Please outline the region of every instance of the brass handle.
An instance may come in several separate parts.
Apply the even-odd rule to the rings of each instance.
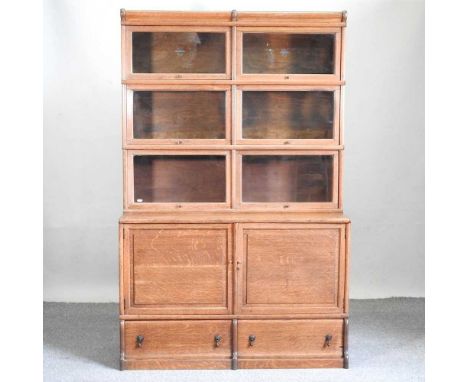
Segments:
[[[256,336],[254,335],[249,335],[248,339],[249,341],[249,346],[253,346],[256,340]]]
[[[221,345],[222,337],[221,335],[215,335],[214,339],[215,341],[215,346],[218,347]]]
[[[328,334],[325,336],[325,340],[324,345],[325,347],[329,347],[333,337],[331,336],[333,335]]]
[[[136,336],[136,341],[137,347],[142,347],[144,339],[144,336],[140,335]]]

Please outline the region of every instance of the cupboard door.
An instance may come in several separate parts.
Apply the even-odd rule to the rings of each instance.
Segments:
[[[231,270],[231,225],[195,225],[163,224],[165,225],[139,225],[125,228],[125,269],[127,292],[125,314],[195,314],[199,313],[214,314],[225,314],[230,311],[231,290],[230,286]]]
[[[188,144],[225,144],[230,143],[230,114],[231,104],[230,89],[225,86],[180,86],[174,85],[170,87],[151,85],[132,85],[127,91],[127,121],[125,142],[130,145],[175,144],[179,145]]]
[[[177,320],[173,321],[124,321],[123,337],[124,341],[124,365],[129,369],[143,365],[155,368],[184,368],[184,366],[196,367],[198,363],[198,368],[224,368],[230,367],[231,351],[231,321],[225,320],[198,320],[182,321]],[[190,360],[197,363],[191,364]]]
[[[339,144],[339,89],[335,87],[296,87],[266,86],[240,86],[237,93],[238,115],[238,129],[239,143],[256,144]]]
[[[237,165],[239,169],[238,178],[239,185],[238,190],[240,197],[240,207],[244,209],[287,209],[294,210],[335,209],[339,208],[338,192],[339,184],[339,163],[338,152],[334,151],[279,151],[239,151]]]
[[[132,209],[150,209],[191,210],[225,208],[230,207],[230,159],[229,152],[209,151],[127,151],[127,193],[126,205]]]
[[[124,78],[129,79],[145,78],[152,79],[226,79],[230,77],[230,33],[229,28],[221,27],[209,27],[133,26],[126,29],[125,38],[127,56],[124,56],[124,67],[125,71]]]
[[[307,359],[319,359],[322,363],[314,366],[331,367],[343,367],[343,320],[337,319],[306,319],[302,320],[238,320],[238,355],[240,368],[271,367],[295,367],[294,361],[298,362],[297,367],[308,367]]]
[[[237,37],[237,43],[240,48],[238,56],[238,78],[261,77],[267,79],[297,80],[304,79],[340,80],[340,66],[341,32],[339,28],[259,28],[239,27]]]
[[[345,226],[341,224],[252,224],[239,224],[236,247],[240,250],[236,253],[238,264],[238,279],[237,308],[240,313],[261,314],[342,313],[344,309],[345,245]]]

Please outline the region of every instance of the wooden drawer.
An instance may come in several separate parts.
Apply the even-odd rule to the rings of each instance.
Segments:
[[[151,364],[157,368],[181,368],[183,362],[199,360],[206,361],[205,365],[209,369],[208,363],[214,360],[223,361],[219,364],[229,368],[232,351],[231,339],[232,325],[230,320],[191,320],[189,321],[125,321],[123,325],[123,346],[125,368],[131,368],[137,364],[131,361],[142,362],[152,360],[161,360]],[[187,364],[188,366],[193,367],[193,365]]]
[[[124,278],[123,283],[126,287],[124,295],[125,300],[124,313],[129,314],[226,314],[230,312],[231,290],[230,286],[231,272],[231,226],[226,224],[149,224],[145,225],[124,225]]]
[[[305,319],[303,320],[238,320],[238,359],[307,359],[316,358],[342,361],[343,355],[343,319]],[[243,366],[248,367],[245,363]]]

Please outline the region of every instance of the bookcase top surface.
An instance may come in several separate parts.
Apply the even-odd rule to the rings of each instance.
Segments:
[[[225,11],[200,12],[192,11],[151,11],[129,10],[121,9],[121,21],[122,25],[223,25],[249,26],[292,26],[296,27],[300,26],[319,27],[346,26],[347,11],[337,12],[251,12]]]

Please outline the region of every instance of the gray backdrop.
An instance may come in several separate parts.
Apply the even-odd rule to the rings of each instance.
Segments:
[[[117,222],[122,210],[121,109],[119,8],[136,9],[224,10],[348,10],[346,67],[344,204],[346,213],[352,218],[351,298],[373,298],[393,296],[424,296],[424,1],[302,1],[290,0],[285,4],[275,4],[264,0],[250,1],[249,8],[240,6],[238,1],[183,1],[173,0],[169,2],[97,0],[45,0],[44,85],[44,299],[48,301],[118,301],[118,253]]]

